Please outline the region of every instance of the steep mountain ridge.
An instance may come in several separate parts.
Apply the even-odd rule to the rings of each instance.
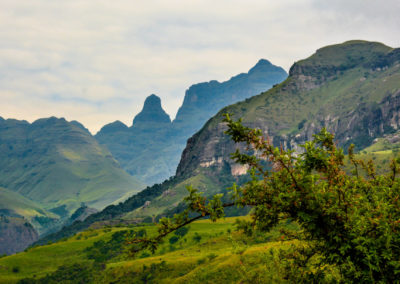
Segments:
[[[250,69],[247,73],[242,73],[233,77],[227,81],[221,83],[215,80],[205,83],[201,83],[193,85],[186,91],[183,103],[179,109],[173,122],[175,131],[180,131],[186,134],[185,140],[201,128],[207,120],[217,113],[221,108],[258,94],[269,89],[275,84],[282,82],[287,77],[287,73],[280,67],[275,66],[265,59],[260,59],[255,66]]]
[[[132,126],[128,127],[119,121],[106,125],[94,136],[101,144],[106,145],[113,155],[127,172],[149,184],[162,181],[174,174],[180,158],[181,153],[186,144],[186,140],[192,135],[213,115],[221,108],[227,105],[257,94],[270,88],[275,84],[280,82],[286,78],[287,74],[282,68],[275,66],[263,58],[247,73],[243,73],[233,77],[229,80],[224,82],[212,81],[193,85],[186,91],[184,101],[177,114],[176,118],[171,122],[169,117],[162,108],[160,98],[155,95],[149,96],[145,101],[142,111],[134,118]]]

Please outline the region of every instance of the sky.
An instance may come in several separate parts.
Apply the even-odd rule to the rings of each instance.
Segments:
[[[147,96],[154,93],[161,98],[163,107],[173,120],[184,97],[185,91],[193,84],[213,80],[225,81],[235,75],[248,71],[259,59],[264,58],[288,71],[294,62],[308,57],[321,47],[354,39],[361,39],[381,42],[393,47],[400,47],[400,0],[279,0],[145,0],[20,0],[16,1],[0,0],[0,117],[22,119],[32,122],[38,118],[54,116],[82,122],[94,135],[104,124],[119,120],[130,126],[135,115],[140,111]]]

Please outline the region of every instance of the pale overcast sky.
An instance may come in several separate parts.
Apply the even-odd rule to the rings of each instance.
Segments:
[[[400,47],[400,0],[394,0],[319,0],[259,0],[145,0],[58,0],[0,0],[0,117],[23,119],[31,122],[38,118],[51,116],[64,117],[68,120],[78,120],[95,133],[105,124],[119,119],[130,126],[133,118],[141,109],[145,98],[153,92],[161,97],[164,109],[173,117],[182,102],[185,90],[192,84],[214,79],[223,81],[239,73],[246,72],[262,57],[287,70],[296,61],[309,56],[320,47],[353,39],[362,39],[382,42],[393,47]]]

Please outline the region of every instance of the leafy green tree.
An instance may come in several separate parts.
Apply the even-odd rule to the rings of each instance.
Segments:
[[[184,199],[188,205],[187,209],[171,218],[164,218],[160,220],[157,237],[136,239],[131,241],[133,252],[148,248],[155,250],[162,239],[168,234],[194,221],[207,216],[213,221],[224,216],[224,208],[235,205],[240,207],[252,206],[251,221],[241,221],[238,226],[248,234],[252,234],[254,230],[268,231],[284,219],[296,221],[303,230],[300,236],[307,245],[295,253],[297,269],[292,269],[293,274],[291,279],[297,278],[303,281],[320,281],[324,279],[326,265],[337,268],[343,281],[360,282],[382,282],[391,283],[400,278],[400,180],[396,176],[399,171],[399,161],[393,160],[390,165],[390,172],[386,175],[377,175],[372,160],[366,163],[356,158],[353,152],[354,146],[350,146],[348,156],[355,170],[349,175],[343,169],[345,158],[343,150],[335,146],[334,137],[324,129],[311,140],[302,145],[304,152],[300,154],[274,146],[259,130],[246,127],[240,121],[234,121],[226,114],[225,121],[228,126],[227,134],[237,143],[246,144],[247,150],[243,153],[238,150],[231,156],[235,161],[249,166],[252,179],[242,187],[232,186],[232,203],[221,203],[222,193],[209,200],[195,189],[188,187],[189,196]],[[313,260],[313,269],[309,269],[308,262]],[[193,212],[199,213],[193,218]]]

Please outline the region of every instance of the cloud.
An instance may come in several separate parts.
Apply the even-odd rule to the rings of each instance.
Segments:
[[[42,0],[30,1],[14,1],[0,0],[0,37],[2,41],[0,48],[0,116],[31,120],[52,115],[80,121],[94,133],[103,125],[118,119],[129,125],[134,117],[140,110],[146,96],[155,93],[161,97],[164,108],[173,118],[181,103],[186,89],[192,84],[215,79],[222,81],[249,69],[262,57],[288,70],[295,61],[309,56],[319,47],[352,39],[362,39],[380,41],[392,46],[400,46],[400,40],[397,36],[400,26],[398,14],[400,3],[396,0],[388,0],[383,3],[371,0],[331,1],[301,0],[268,1],[260,0],[212,0],[169,1],[157,0],[139,1],[117,0],[81,1],[77,0],[61,1]]]

